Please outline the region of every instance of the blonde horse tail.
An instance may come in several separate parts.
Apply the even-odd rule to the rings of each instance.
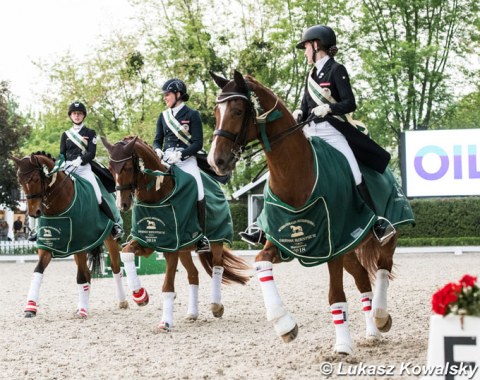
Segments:
[[[393,280],[395,276],[393,270],[393,256],[398,238],[397,235],[393,236],[390,242],[384,246],[381,246],[379,242],[372,235],[367,241],[355,249],[356,255],[362,266],[366,269],[371,283],[374,283],[378,269],[387,269],[389,272],[389,279]]]
[[[234,254],[231,250],[224,246],[223,246],[222,250],[224,273],[223,271],[222,282],[224,284],[230,284],[235,283],[245,285],[251,278],[250,271],[252,268],[244,259]],[[213,256],[212,252],[199,254],[199,260],[209,276],[212,276],[213,264]]]

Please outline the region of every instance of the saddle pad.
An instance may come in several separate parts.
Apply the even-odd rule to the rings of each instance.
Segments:
[[[273,194],[267,181],[264,191],[264,208],[257,221],[269,240],[279,248],[283,260],[297,258],[303,266],[319,265],[355,248],[370,230],[377,218],[358,193],[348,162],[341,153],[319,138],[314,137],[309,141],[314,152],[315,184],[314,189],[310,197],[302,207],[294,208],[284,203]],[[381,216],[387,217],[394,225],[414,223],[413,214],[406,198],[389,170],[382,174],[368,168],[363,168],[366,174],[365,179],[372,191],[372,196],[376,201],[376,208]]]
[[[52,216],[40,216],[38,224],[38,229],[37,248],[41,248],[52,252],[53,258],[63,258],[82,251],[88,251],[102,244],[112,229],[113,223],[100,209],[96,199],[92,185],[87,180],[72,174],[74,185],[74,197],[69,207],[62,213]],[[118,222],[123,225],[122,220],[118,211],[115,206],[115,199],[113,194],[107,192],[101,183],[99,183],[103,196],[107,201]]]
[[[175,186],[172,192],[163,200],[155,204],[148,204],[140,202],[135,202],[132,217],[132,237],[143,246],[149,247],[160,252],[175,252],[182,248],[193,244],[202,238],[203,234],[198,221],[197,200],[198,191],[194,177],[172,165],[172,174],[175,178]],[[224,194],[218,183],[203,173],[202,178],[206,200],[206,234],[211,242],[226,242],[230,243],[233,235],[233,226],[229,207]]]

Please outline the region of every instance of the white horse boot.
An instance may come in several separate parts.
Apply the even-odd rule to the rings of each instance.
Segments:
[[[176,292],[162,292],[163,303],[163,307],[162,318],[158,328],[162,332],[170,332],[173,327],[173,317],[174,301],[176,297]]]
[[[389,285],[389,271],[384,269],[378,269],[376,275],[375,286],[372,303],[372,316],[377,327],[381,332],[386,332],[390,330],[392,321],[387,309],[387,292]]]
[[[373,292],[367,292],[361,294],[362,309],[365,317],[366,327],[366,338],[369,340],[377,340],[381,338],[381,334],[374,323],[371,310],[372,310],[372,302]]]
[[[139,306],[147,305],[149,301],[149,297],[147,291],[141,285],[140,279],[137,274],[137,270],[135,264],[135,254],[132,252],[121,252],[120,255],[123,263],[127,278],[127,282],[130,290],[132,291],[133,299]]]
[[[349,330],[348,311],[348,307],[346,302],[339,302],[331,305],[330,308],[335,328],[336,338],[335,348],[335,352],[340,354],[353,355],[353,345],[350,334]]]
[[[119,303],[119,308],[122,309],[127,309],[128,307],[128,302],[126,299],[126,297],[123,285],[123,277],[122,270],[120,270],[119,273],[112,273],[115,284],[116,296]]]
[[[273,322],[276,333],[280,337],[294,330],[297,325],[295,320],[291,314],[285,309],[279,295],[273,276],[272,263],[268,261],[260,261],[256,263],[256,272],[263,295],[266,312],[267,320]]]
[[[192,322],[197,320],[198,318],[199,313],[198,308],[198,295],[199,285],[190,284],[189,287],[189,292],[188,303],[187,314],[185,319]]]
[[[214,316],[218,318],[222,316],[224,312],[224,307],[221,301],[221,286],[224,269],[224,267],[220,266],[214,266],[212,270],[212,279],[211,302],[211,310]]]
[[[88,315],[89,303],[90,288],[90,284],[88,283],[85,283],[81,284],[77,284],[79,293],[79,299],[78,308],[76,314],[77,317],[84,319],[86,319]]]
[[[39,272],[34,272],[32,278],[29,290],[27,297],[27,304],[24,310],[26,318],[35,317],[37,312],[37,307],[39,298],[39,294],[41,283],[43,278],[43,274]]]

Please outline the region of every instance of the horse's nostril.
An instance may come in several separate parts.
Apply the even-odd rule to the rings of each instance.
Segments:
[[[224,164],[224,160],[220,158],[215,160],[215,164],[218,166],[222,166]]]

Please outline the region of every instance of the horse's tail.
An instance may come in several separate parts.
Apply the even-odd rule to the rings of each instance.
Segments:
[[[100,276],[102,272],[103,250],[103,244],[101,244],[89,251],[87,257],[90,270],[92,277],[96,278]]]
[[[252,268],[245,260],[238,256],[233,254],[233,252],[223,245],[223,264],[224,270],[222,278],[222,284],[228,284],[235,283],[244,285],[251,279],[251,275],[248,273]],[[209,276],[212,276],[213,266],[213,253],[211,252],[203,253],[198,255],[202,265]]]
[[[387,267],[391,267],[389,278],[392,280],[395,276],[393,272],[393,256],[397,242],[398,236],[395,234],[389,242],[385,246],[381,246],[379,242],[373,237],[367,239],[367,241],[355,249],[357,257],[361,264],[367,271],[371,282],[374,283],[377,271],[379,268],[379,263],[383,263]]]

